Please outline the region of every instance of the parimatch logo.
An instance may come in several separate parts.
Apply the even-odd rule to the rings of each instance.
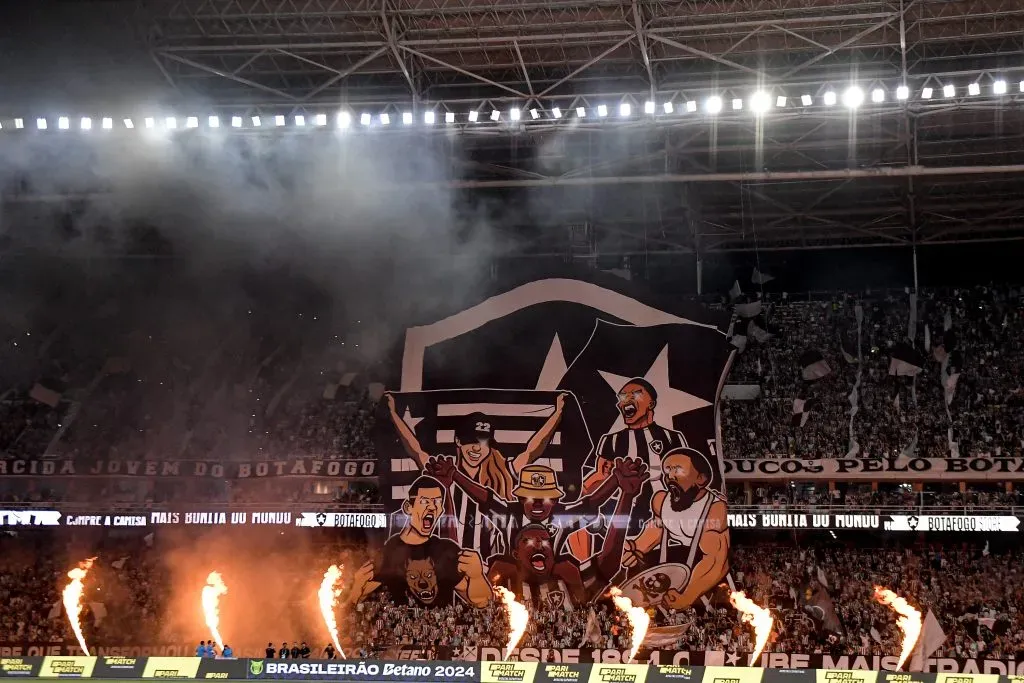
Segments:
[[[975,679],[971,676],[947,676],[945,680],[948,683],[975,683]]]
[[[825,673],[825,680],[831,683],[865,683],[867,679],[863,676],[850,671],[830,671]]]
[[[580,679],[581,671],[577,669],[564,665],[547,665],[544,670],[545,674],[549,681],[557,681],[560,683],[567,683],[573,681],[577,681]]]
[[[85,671],[85,666],[74,660],[50,660],[49,667],[51,673],[58,676],[81,676]]]
[[[681,677],[690,678],[693,674],[693,669],[689,667],[666,665],[664,666],[658,666],[659,672],[662,676]]]
[[[741,678],[733,678],[717,677],[712,679],[713,683],[741,683]]]
[[[488,663],[488,672],[491,680],[496,682],[509,683],[530,683],[530,677],[527,668],[518,665],[513,663],[506,663]]]
[[[637,675],[624,667],[603,667],[600,673],[600,680],[604,683],[637,683]]]

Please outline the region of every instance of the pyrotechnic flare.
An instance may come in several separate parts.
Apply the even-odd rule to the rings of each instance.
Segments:
[[[514,593],[501,586],[496,586],[494,590],[496,595],[503,603],[509,619],[510,629],[506,655],[506,659],[510,657],[512,652],[525,633],[529,620],[529,614],[525,605],[517,601]]]
[[[642,607],[634,606],[629,598],[624,596],[618,587],[612,587],[610,591],[615,606],[626,615],[631,627],[631,649],[627,663],[633,660],[646,636],[650,623],[650,617]]]
[[[214,571],[207,576],[207,585],[202,588],[202,608],[206,624],[210,631],[219,649],[223,651],[224,645],[223,640],[219,631],[219,597],[229,592],[220,574]]]
[[[755,635],[755,646],[750,662],[752,666],[758,659],[765,646],[773,628],[774,620],[770,613],[769,609],[760,607],[750,599],[741,591],[731,591],[730,596],[730,604],[740,612],[742,621],[752,625]]]
[[[318,593],[318,598],[320,610],[334,646],[340,657],[345,658],[344,653],[340,645],[335,609],[339,597],[342,591],[341,582],[343,566],[331,565],[324,574]]]
[[[922,630],[922,613],[909,604],[906,600],[890,590],[879,586],[874,586],[874,599],[884,605],[891,607],[898,615],[897,624],[904,635],[900,657],[897,666],[897,670],[902,669],[905,662],[912,652]]]
[[[82,599],[84,592],[83,581],[96,558],[94,557],[81,562],[77,567],[69,571],[67,575],[71,580],[63,591],[63,604],[71,626],[76,636],[80,646],[86,656],[90,655],[81,626]]]

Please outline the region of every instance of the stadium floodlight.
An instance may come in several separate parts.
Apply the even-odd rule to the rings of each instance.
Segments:
[[[340,111],[336,117],[336,124],[338,128],[342,129],[346,129],[350,127],[352,122],[352,118],[350,113],[346,111]]]
[[[370,114],[365,112],[360,115],[360,124],[365,127],[370,126],[372,122],[372,118]]]
[[[531,119],[536,120],[539,118],[540,114],[537,108],[531,108],[529,111],[531,118]]]
[[[434,111],[430,110],[424,112],[424,123],[427,125],[433,125],[436,120],[436,115]]]
[[[177,121],[175,117],[167,117],[165,120],[165,127],[172,130],[177,128]]]
[[[706,101],[705,107],[707,112],[711,114],[716,114],[722,111],[723,102],[720,96],[711,96]]]
[[[92,122],[91,118],[87,117],[83,117],[80,122],[80,126],[82,130],[90,130],[92,127]]]
[[[552,116],[556,119],[560,119],[562,116],[562,112],[560,108],[559,107],[555,107],[551,110]]]
[[[306,123],[305,116],[300,114],[294,116],[294,122],[295,126],[300,127],[304,127]]]
[[[876,88],[872,90],[871,97],[872,102],[877,103],[883,103],[885,100],[885,91],[881,88]]]
[[[326,114],[321,113],[314,116],[314,125],[318,127],[326,126],[327,122],[327,118]]]
[[[500,118],[500,111],[499,111],[495,109],[491,112],[490,118],[492,121],[497,122]]]
[[[619,117],[629,117],[631,114],[631,104],[627,102],[624,102],[619,105]]]
[[[153,129],[155,126],[155,119],[152,117],[144,117],[144,125],[146,129]]]
[[[1020,92],[1024,93],[1024,80],[1021,80],[1019,84],[1019,92]]]
[[[579,105],[576,109],[576,114],[578,118],[583,118],[586,116],[586,112],[585,107]]]
[[[445,122],[449,124],[451,124],[455,122],[455,116],[454,112],[446,112],[445,117]]]
[[[844,106],[854,109],[860,106],[864,100],[864,92],[859,86],[851,86],[845,90],[842,97]]]
[[[385,112],[380,114],[379,118],[381,125],[390,125],[390,115]]]
[[[209,116],[208,120],[208,124],[210,128],[220,128],[220,121],[218,116]]]
[[[686,104],[686,110],[691,113],[696,112],[698,104],[696,100],[689,100]]]
[[[810,106],[813,101],[812,96],[808,94],[803,94],[801,97],[801,104],[804,106]]]
[[[743,100],[739,98],[734,98],[732,101],[732,110],[741,110],[743,107]]]
[[[656,108],[655,102],[651,101],[646,101],[644,105],[644,110],[645,114],[651,115],[655,114]]]
[[[776,99],[776,105],[778,108],[782,108],[786,107],[787,103],[787,96],[783,95],[779,95]]]
[[[1007,93],[1007,84],[1005,80],[998,80],[993,83],[993,90],[994,94],[1001,95]]]
[[[70,126],[69,118],[65,116],[58,117],[58,128],[61,130],[69,130]]]
[[[103,130],[113,130],[113,119],[109,117],[103,117],[101,120],[101,126]]]
[[[255,127],[261,127],[262,125],[262,120],[260,116],[252,116],[251,118],[251,122],[254,128]]]
[[[829,90],[824,93],[823,97],[823,101],[826,106],[834,106],[837,101],[837,94],[833,91]]]
[[[469,112],[468,116],[468,120],[472,123],[478,122],[479,115],[478,111],[474,110]]]
[[[242,118],[239,116],[233,116],[231,119],[231,126],[234,128],[238,128],[242,127]]]
[[[666,101],[663,105],[663,109],[665,114],[672,114],[674,111],[674,103],[671,101]]]
[[[413,117],[411,112],[403,112],[402,117],[402,121],[403,125],[411,125],[413,121]]]
[[[954,97],[955,93],[955,86],[951,84],[947,84],[943,86],[943,96],[947,98]]]
[[[123,118],[123,123],[126,129],[130,130],[135,128],[133,120],[129,118],[125,118],[124,120]]]
[[[901,85],[897,87],[896,94],[897,100],[907,100],[909,97],[909,87],[905,85]]]
[[[974,96],[980,95],[980,84],[976,83],[970,83],[968,87],[968,91],[969,95]]]
[[[286,122],[284,115],[275,115],[274,120],[275,126],[280,127],[284,126]]]
[[[597,107],[597,112],[599,117],[606,117],[608,113],[607,105],[602,104]]]
[[[47,120],[44,118],[37,118],[36,124],[38,130],[47,130]]]
[[[197,128],[199,124],[198,117],[192,116],[186,118],[186,128],[192,129]]]
[[[520,120],[521,116],[521,111],[518,107],[514,107],[509,110],[509,115],[511,121],[516,121]]]
[[[931,87],[925,87],[922,91],[922,98],[927,100],[932,98],[933,90]]]
[[[24,127],[24,119],[20,118],[16,118],[14,121],[16,130],[17,129],[23,129]]]
[[[755,114],[762,114],[768,111],[771,107],[772,101],[769,93],[762,91],[758,91],[751,96],[750,103],[751,108]]]

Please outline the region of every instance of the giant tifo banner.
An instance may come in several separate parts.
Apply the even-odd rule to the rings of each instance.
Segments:
[[[1024,458],[995,457],[941,458],[924,458],[900,456],[885,458],[841,458],[799,459],[795,458],[725,459],[725,473],[730,482],[759,481],[870,481],[887,480],[895,482],[960,481],[990,481],[995,482],[1024,480]]]
[[[550,279],[524,284],[434,323],[406,330],[398,390],[385,396],[387,416],[377,451],[390,469],[391,534],[378,561],[363,568],[354,578],[361,597],[385,590],[400,604],[442,607],[457,599],[481,607],[492,597],[492,586],[502,585],[533,606],[580,605],[593,600],[615,584],[637,603],[683,608],[717,585],[727,573],[729,542],[717,404],[732,353],[724,332],[728,321],[699,308],[681,309],[658,306],[636,292],[580,280]]]
[[[373,460],[327,460],[313,457],[268,461],[233,462],[194,460],[108,460],[82,461],[71,458],[57,457],[38,460],[0,459],[0,476],[51,477],[77,477],[81,476],[166,478],[187,477],[226,479],[252,479],[279,477],[367,478],[377,476],[377,462]]]

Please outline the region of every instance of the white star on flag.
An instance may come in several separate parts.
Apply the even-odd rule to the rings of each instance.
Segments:
[[[671,387],[669,381],[669,368],[668,345],[666,345],[659,354],[643,378],[654,387],[658,395],[655,410],[655,422],[666,429],[674,429],[673,420],[676,415],[711,406],[710,402],[688,393]],[[632,378],[600,370],[598,372],[616,394]],[[613,433],[626,427],[620,412],[608,433]]]
[[[413,417],[410,410],[408,406],[406,406],[405,411],[402,417],[402,421],[415,433],[416,426],[425,418],[419,417]]]

